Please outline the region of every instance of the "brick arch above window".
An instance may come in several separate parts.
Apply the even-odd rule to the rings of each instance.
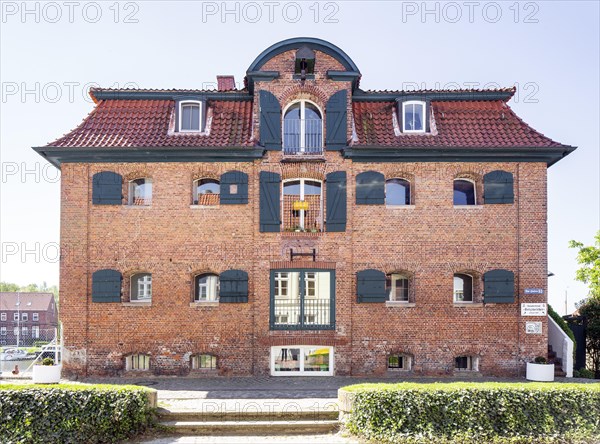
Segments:
[[[200,168],[200,169],[193,171],[191,175],[191,180],[192,182],[196,181],[200,179],[210,179],[219,181],[221,176],[223,172],[216,169]]]
[[[124,174],[124,182],[129,182],[133,180],[140,179],[152,179],[152,176],[149,171],[145,170],[137,170]]]
[[[296,162],[283,164],[281,166],[281,176],[282,180],[301,178],[320,180],[323,181],[326,175],[326,167],[324,163],[316,164],[317,163]]]
[[[331,94],[320,88],[314,85],[306,84],[302,85],[299,83],[295,83],[282,91],[282,92],[276,95],[283,107],[284,108],[293,101],[302,100],[302,99],[314,102],[321,110],[325,110],[326,104]]]

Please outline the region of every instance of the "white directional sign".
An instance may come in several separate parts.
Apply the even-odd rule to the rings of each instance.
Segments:
[[[547,303],[521,303],[521,316],[547,316]]]

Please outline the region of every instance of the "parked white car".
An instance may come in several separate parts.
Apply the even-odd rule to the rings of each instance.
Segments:
[[[7,348],[9,349],[5,349],[3,353],[0,353],[0,359],[7,361],[12,361],[23,360],[27,358],[28,353],[24,350],[16,348]]]

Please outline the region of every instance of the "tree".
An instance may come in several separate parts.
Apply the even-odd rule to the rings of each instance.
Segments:
[[[21,288],[16,284],[4,282],[0,282],[0,291],[5,292],[18,292]]]
[[[600,380],[600,298],[596,297],[589,297],[579,308],[580,314],[586,318],[586,350],[588,362],[591,364],[591,369],[595,374],[595,378]]]
[[[569,248],[578,248],[577,261],[582,267],[577,270],[576,275],[576,280],[583,282],[589,286],[590,296],[597,298],[600,298],[600,230],[596,233],[595,240],[595,245],[591,246],[585,246],[580,242],[572,240],[569,243]]]

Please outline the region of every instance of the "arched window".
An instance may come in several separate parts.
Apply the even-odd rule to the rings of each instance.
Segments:
[[[385,195],[386,201],[386,205],[390,206],[394,206],[411,205],[411,197],[410,182],[404,179],[394,178],[386,181]]]
[[[469,275],[460,273],[456,273],[454,276],[454,302],[473,302],[473,277]]]
[[[312,179],[294,179],[283,182],[283,226],[285,231],[322,231],[323,223],[323,213],[322,182]]]
[[[149,178],[137,178],[139,179],[134,179],[129,182],[128,199],[129,205],[142,206],[146,206],[151,205],[152,201],[152,180]]]
[[[219,293],[219,275],[206,273],[196,276],[195,281],[195,285],[194,302],[204,302],[217,301]]]
[[[322,114],[316,105],[306,100],[302,100],[292,104],[285,110],[283,126],[283,140],[284,154],[321,154],[323,145]]]
[[[194,181],[194,205],[203,205],[207,206],[219,204],[220,190],[220,184],[218,180],[212,179],[205,178]]]
[[[217,360],[216,356],[208,354],[197,354],[191,356],[191,366],[192,370],[209,370],[217,368]]]
[[[133,302],[151,301],[152,295],[152,277],[150,273],[139,273],[131,276],[130,300]]]
[[[476,205],[475,184],[472,180],[461,178],[454,180],[454,184],[453,201],[454,205]]]
[[[409,277],[403,274],[395,273],[386,276],[386,293],[388,296],[388,300],[394,302],[409,302]]]

